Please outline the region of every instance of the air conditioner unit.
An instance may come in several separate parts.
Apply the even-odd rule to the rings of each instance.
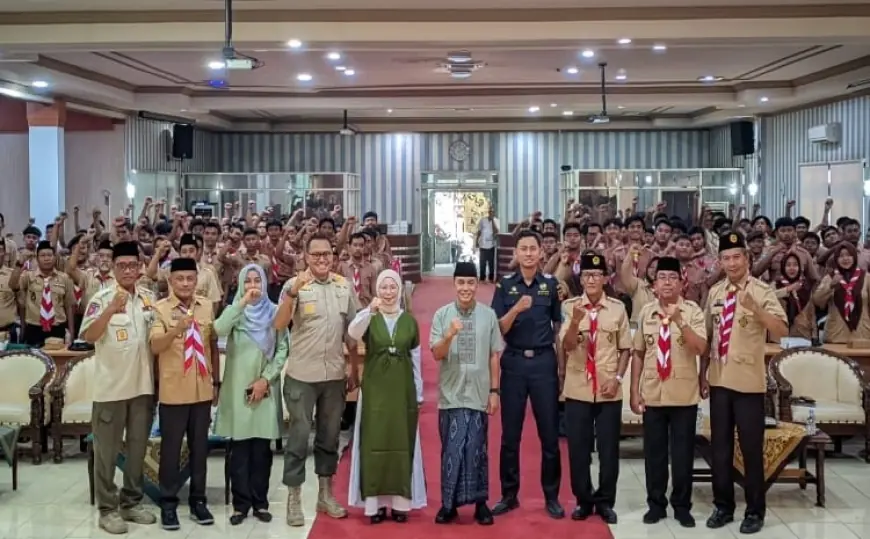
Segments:
[[[839,143],[841,138],[841,123],[829,123],[810,128],[808,131],[808,137],[810,142],[815,143],[823,143],[830,144]]]

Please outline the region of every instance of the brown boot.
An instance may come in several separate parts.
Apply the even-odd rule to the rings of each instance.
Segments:
[[[319,487],[318,500],[316,510],[321,513],[324,513],[333,518],[339,519],[347,517],[347,510],[339,504],[339,503],[334,497],[332,491],[332,477],[319,477]]]
[[[305,520],[301,505],[301,487],[288,487],[286,522],[288,526],[299,527],[304,526]]]

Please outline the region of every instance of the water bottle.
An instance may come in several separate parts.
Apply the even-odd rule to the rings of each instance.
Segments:
[[[807,418],[805,426],[806,430],[808,436],[813,436],[817,434],[816,420],[815,413],[815,409],[811,404],[808,408]]]
[[[703,410],[700,406],[697,408],[696,427],[696,433],[701,433],[704,429],[704,414]]]

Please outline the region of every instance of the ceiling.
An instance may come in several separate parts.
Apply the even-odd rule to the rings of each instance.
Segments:
[[[252,71],[213,70],[208,63],[221,60],[223,2],[219,0],[129,0],[123,3],[95,0],[0,0],[0,55],[0,93],[44,100],[59,97],[82,109],[116,116],[140,110],[192,119],[215,128],[238,130],[336,130],[346,109],[351,123],[363,131],[501,129],[589,129],[585,117],[602,112],[599,63],[606,62],[607,110],[614,121],[605,128],[630,129],[705,127],[742,117],[781,111],[870,90],[870,3],[845,0],[818,6],[807,0],[761,0],[761,4],[734,6],[726,0],[542,0],[532,9],[522,0],[439,0],[434,10],[429,0],[368,0],[363,10],[356,0],[235,0],[234,44],[237,51],[265,64]],[[469,50],[478,69],[466,80],[452,78],[445,68],[449,51]],[[207,81],[224,79],[228,88],[214,89]],[[302,47],[288,47],[289,39],[300,39]],[[34,80],[48,83],[46,88],[33,88]]]

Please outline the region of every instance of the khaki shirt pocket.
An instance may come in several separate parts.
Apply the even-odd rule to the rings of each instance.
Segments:
[[[122,350],[132,347],[132,321],[128,314],[114,314],[110,320],[106,330],[105,343],[109,347]]]
[[[698,390],[698,370],[685,366],[675,368],[672,377],[673,379],[668,381],[668,400],[677,405],[688,405],[697,401],[699,397]]]

